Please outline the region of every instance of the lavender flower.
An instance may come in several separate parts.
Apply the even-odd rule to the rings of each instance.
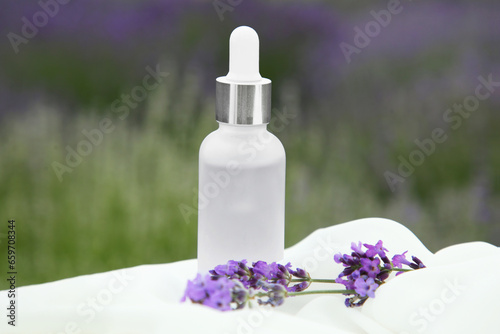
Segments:
[[[357,244],[353,242],[351,244],[351,249],[359,256],[357,257],[361,257],[361,254],[365,253],[362,250],[362,244],[360,240]]]
[[[289,263],[284,266],[275,262],[274,262],[269,265],[270,269],[271,268],[270,272],[270,276],[266,277],[269,279],[278,281],[276,282],[284,286],[288,286],[291,280],[291,276],[292,276],[288,270],[290,267],[291,269],[291,264]]]
[[[407,266],[409,266],[413,269],[419,269],[427,267],[422,263],[422,261],[421,260],[414,256],[412,256],[413,263],[411,263]]]
[[[247,288],[258,289],[262,287],[262,282],[280,284],[291,292],[296,292],[304,290],[310,285],[310,276],[305,270],[298,268],[292,270],[291,262],[284,265],[275,262],[269,263],[262,261],[255,262],[248,268],[246,260],[238,261],[230,260],[227,264],[218,266],[209,272],[213,278],[222,277],[238,280]],[[291,287],[290,284],[295,276],[297,283]]]
[[[339,277],[335,279],[336,284],[337,283],[342,284],[346,287],[347,290],[354,290],[355,287],[354,284],[355,279],[354,281],[352,278],[347,280],[343,279],[340,277]],[[359,277],[358,275],[357,277]]]
[[[359,257],[356,252],[356,255],[357,256],[351,256],[347,254],[341,254],[339,253],[334,255],[334,260],[335,262],[340,264],[341,262],[344,266],[348,267],[349,266],[358,265],[360,262],[360,255]]]
[[[369,277],[375,278],[380,272],[379,266],[380,262],[380,259],[376,258],[377,259],[372,260],[368,258],[362,258],[360,259],[362,267],[361,269],[366,272]]]
[[[253,274],[247,266],[247,261],[243,260],[239,262],[238,261],[230,260],[227,264],[221,265],[216,266],[214,269],[209,271],[212,276],[212,278],[225,277],[239,281],[243,284],[245,288],[255,287],[256,280],[252,278]]]
[[[311,282],[309,281],[304,281],[287,288],[286,287],[287,291],[292,292],[299,292],[305,290],[310,286]]]
[[[253,263],[253,272],[256,277],[263,278],[271,277],[272,273],[272,269],[270,265],[263,261],[259,261],[255,263]]]
[[[374,298],[376,289],[395,271],[398,275],[406,271],[425,268],[421,260],[412,255],[412,263],[406,257],[406,252],[392,256],[392,262],[387,256],[388,250],[383,246],[383,242],[380,240],[374,245],[351,242],[351,254],[334,254],[334,261],[344,267],[336,279],[313,279],[308,272],[300,268],[292,269],[291,262],[285,265],[274,262],[256,261],[249,267],[247,260],[238,261],[232,260],[217,266],[206,276],[198,275],[194,280],[189,281],[182,301],[189,299],[194,303],[205,305],[223,311],[242,308],[252,300],[256,300],[261,305],[280,306],[287,297],[307,294],[328,293],[341,293],[347,296],[344,304],[348,307],[360,307],[370,298]],[[325,290],[305,291],[313,282],[332,283],[338,283],[344,285],[347,290]],[[410,268],[403,268],[404,264]]]
[[[232,308],[231,304],[240,302],[243,305],[246,301],[246,296],[241,293],[245,292],[239,284],[225,277],[221,277],[214,279],[209,275],[202,276],[200,273],[194,280],[188,282],[186,290],[181,302],[185,301],[189,298],[192,302],[204,305],[223,311],[231,310]]]
[[[355,290],[361,297],[365,297],[367,296],[372,298],[376,297],[374,293],[376,289],[379,285],[375,283],[374,279],[373,278],[369,278],[365,280],[361,277],[360,277],[354,282]]]
[[[378,255],[382,258],[385,258],[386,256],[385,251],[389,251],[387,249],[383,247],[383,243],[382,240],[379,240],[376,245],[363,244],[368,249],[366,252],[366,256],[371,257]]]
[[[397,254],[393,256],[392,261],[394,267],[398,268],[402,268],[402,265],[410,265],[411,263],[407,260],[405,254],[408,252],[406,251],[401,254]]]
[[[345,302],[347,306],[351,307],[360,306],[369,298],[375,298],[375,291],[380,285],[384,284],[392,271],[397,271],[396,276],[407,270],[425,268],[423,264],[418,258],[412,257],[413,262],[409,262],[405,256],[406,252],[393,256],[392,261],[386,256],[387,249],[383,246],[383,242],[380,240],[374,245],[351,242],[351,254],[343,254],[339,253],[334,255],[334,261],[344,266],[343,270],[338,276],[335,282],[345,285],[346,291],[345,295],[350,295],[355,291],[355,296],[347,298]],[[403,264],[408,266],[412,269],[402,269]],[[366,247],[366,251],[363,250],[362,246]]]
[[[260,282],[263,290],[268,293],[261,293],[257,296],[264,296],[268,298],[265,300],[261,298],[258,301],[259,305],[264,305],[279,306],[283,304],[284,300],[287,296],[287,289],[283,285],[275,283]]]
[[[394,267],[398,268],[402,268],[403,264],[408,266],[413,269],[418,269],[425,268],[425,266],[422,262],[421,260],[414,256],[412,256],[412,261],[414,262],[411,262],[407,260],[405,255],[407,252],[406,250],[404,253],[393,256],[392,263]],[[397,276],[403,273],[403,271],[399,271],[396,275]]]
[[[310,275],[305,270],[300,268],[296,268],[296,270],[289,269],[289,272],[294,276],[299,278],[303,278],[310,279]]]
[[[188,281],[186,290],[184,295],[181,301],[185,301],[187,297],[188,298],[192,300],[194,302],[201,302],[207,297],[207,293],[205,289],[205,284],[203,279],[201,275],[199,273],[198,276],[193,280],[192,281]]]
[[[182,297],[181,302],[185,302],[188,299],[195,303],[204,305],[221,311],[225,311],[244,308],[250,300],[256,299],[258,304],[276,306],[283,304],[285,298],[288,297],[288,291],[286,287],[279,283],[270,283],[264,280],[258,280],[254,288],[245,286],[242,282],[237,279],[231,279],[225,276],[215,276],[198,274],[195,279],[188,281],[184,296]],[[218,268],[217,271],[231,273],[235,276],[235,270],[240,270],[239,266],[243,261],[237,264],[233,262]],[[302,282],[293,287],[293,293],[305,288],[304,283],[309,285],[309,282]],[[280,267],[276,266],[278,272],[282,272],[284,267]]]
[[[231,276],[237,274],[241,268],[240,266],[240,262],[239,262],[231,260],[232,261],[228,261],[228,263],[224,265],[219,265],[214,268],[214,270],[215,274],[220,275],[226,275]],[[245,265],[248,261],[244,260],[242,262],[241,260],[241,264]]]

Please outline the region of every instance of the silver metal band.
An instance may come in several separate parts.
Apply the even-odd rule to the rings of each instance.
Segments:
[[[225,82],[224,78],[217,78],[216,85],[216,120],[223,123],[248,125],[263,124],[269,123],[271,118],[271,81],[268,79],[264,79],[260,82],[256,84],[238,84]]]

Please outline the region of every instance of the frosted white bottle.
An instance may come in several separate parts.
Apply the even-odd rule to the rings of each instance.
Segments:
[[[271,80],[260,77],[259,70],[259,41],[256,32],[251,28],[243,26],[234,30],[230,38],[230,63],[228,76],[217,78],[216,117],[220,128],[207,136],[200,147],[199,160],[198,239],[198,268],[200,272],[205,272],[229,260],[268,261],[278,261],[283,258],[284,248],[285,168],[285,152],[280,140],[266,130],[270,120],[271,112]]]

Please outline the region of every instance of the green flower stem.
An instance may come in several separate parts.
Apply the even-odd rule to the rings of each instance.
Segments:
[[[335,280],[336,279],[312,279],[309,281],[313,282],[324,283],[336,283]]]
[[[292,279],[291,281],[292,283],[297,282],[302,282],[307,281],[311,282],[324,283],[336,283],[335,280],[336,279],[316,279],[300,278],[298,279]]]
[[[288,296],[297,296],[301,295],[318,294],[354,294],[356,293],[355,290],[316,290],[312,291],[292,292],[288,292]]]
[[[298,296],[302,295],[321,294],[356,294],[355,290],[314,290],[312,291],[291,292],[287,292],[287,296]],[[259,292],[252,296],[255,297],[264,297],[268,296],[268,292]]]
[[[398,268],[393,268],[392,271],[406,272],[413,271],[416,269],[412,269]]]

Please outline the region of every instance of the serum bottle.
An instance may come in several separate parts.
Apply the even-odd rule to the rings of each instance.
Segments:
[[[269,261],[279,261],[284,257],[285,152],[280,140],[266,130],[271,117],[271,80],[261,77],[259,70],[259,39],[257,33],[250,27],[242,26],[235,29],[230,36],[229,71],[227,75],[216,79],[216,119],[219,124],[219,128],[207,136],[201,144],[199,155],[198,244],[198,272],[206,272],[220,264],[225,264],[228,260]]]

